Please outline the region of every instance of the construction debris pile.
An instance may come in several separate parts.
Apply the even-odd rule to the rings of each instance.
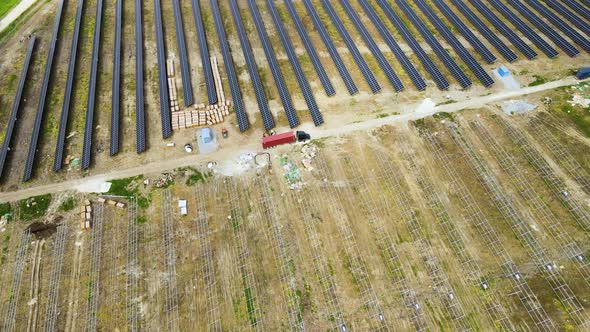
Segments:
[[[176,97],[176,85],[169,84],[170,89],[173,90],[170,94],[171,98],[172,114],[171,118],[173,130],[213,125],[223,122],[225,117],[230,115],[230,108],[231,102],[225,99],[221,78],[218,67],[217,60],[215,57],[211,57],[211,61],[216,88],[219,97],[217,104],[212,105],[198,104],[193,107],[186,110],[180,111]],[[173,68],[171,72],[169,69],[169,75],[174,75]],[[169,83],[175,80],[169,77]],[[169,63],[169,67],[173,67],[173,62],[171,66]]]
[[[161,176],[153,180],[152,179],[153,185],[157,188],[163,188],[174,182],[174,181],[173,177],[171,173],[163,173]]]
[[[316,145],[312,144],[305,144],[301,150],[301,152],[303,155],[301,162],[305,168],[306,170],[310,172],[314,170],[314,168],[312,165],[312,161],[313,159],[316,155],[319,150],[319,149]]]
[[[572,96],[572,99],[568,100],[568,103],[573,106],[580,106],[584,108],[586,108],[590,107],[590,95],[585,97],[581,95],[577,94],[576,94]]]

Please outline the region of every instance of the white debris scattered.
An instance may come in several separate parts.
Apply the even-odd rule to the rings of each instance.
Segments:
[[[502,103],[501,105],[503,112],[509,115],[518,114],[522,114],[536,109],[538,107],[537,106],[521,100],[510,100]]]
[[[574,94],[571,100],[568,100],[568,103],[573,106],[580,106],[584,108],[586,108],[590,107],[590,99],[578,94]]]

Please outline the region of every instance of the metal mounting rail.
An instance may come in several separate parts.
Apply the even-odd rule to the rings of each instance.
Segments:
[[[522,273],[518,268],[510,255],[504,246],[498,234],[493,225],[481,209],[475,198],[468,188],[447,154],[443,150],[440,140],[427,130],[423,130],[419,133],[427,143],[434,156],[434,160],[441,166],[451,184],[453,191],[457,196],[463,207],[466,220],[470,222],[477,231],[480,236],[500,267],[503,275],[511,284],[514,293],[518,298],[537,328],[543,331],[554,331],[556,330],[553,322],[540,303],[537,297],[528,284]]]

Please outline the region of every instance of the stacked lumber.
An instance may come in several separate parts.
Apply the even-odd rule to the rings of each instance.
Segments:
[[[224,104],[222,105],[218,104],[214,105],[206,105],[200,104],[191,109],[178,112],[173,112],[171,118],[173,130],[206,126],[209,126],[223,122],[225,117],[230,115],[229,105]]]
[[[173,79],[171,80],[170,76],[174,77],[173,60],[168,60],[168,67],[173,69],[168,70],[171,103],[172,111],[171,115],[172,129],[174,130],[215,125],[223,122],[225,118],[230,115],[230,111],[231,101],[226,100],[216,57],[210,57],[214,79],[218,96],[218,103],[213,105],[197,104],[186,110],[180,111],[176,93],[176,85]]]
[[[84,203],[85,204],[80,207],[80,224],[81,230],[89,229],[91,228],[92,214],[92,208],[91,203],[87,198],[84,202]]]
[[[212,67],[213,74],[217,92],[218,96],[218,103],[224,105],[225,103],[225,96],[222,83],[221,76],[219,72],[218,62],[217,61],[216,57],[211,57],[210,60]]]
[[[116,201],[111,199],[107,199],[100,197],[99,199],[98,197],[98,202],[102,204],[107,204],[107,205],[119,208],[125,208],[126,206],[126,204],[125,203]]]
[[[174,60],[170,59],[167,62],[167,76],[169,93],[170,107],[173,112],[180,111],[180,105],[178,101],[177,88],[175,77]]]

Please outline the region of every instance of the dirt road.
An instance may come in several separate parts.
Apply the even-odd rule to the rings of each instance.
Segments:
[[[38,0],[22,0],[0,20],[0,32],[10,25],[14,21]]]
[[[57,183],[29,188],[11,192],[0,193],[0,202],[14,201],[48,193],[54,193],[86,187],[90,184],[139,175],[159,173],[181,167],[202,164],[208,161],[217,160],[226,160],[236,158],[242,153],[248,151],[253,152],[259,149],[259,141],[252,141],[251,144],[238,146],[230,149],[225,149],[206,155],[192,155],[180,158],[155,162],[137,167],[113,171],[99,175]],[[313,124],[304,124],[300,130],[308,130],[316,138],[341,135],[356,131],[364,131],[388,124],[402,124],[415,119],[427,117],[439,112],[455,112],[465,109],[480,108],[490,103],[553,89],[578,83],[579,81],[573,77],[563,79],[532,87],[528,87],[515,91],[502,92],[475,98],[465,101],[440,106],[426,112],[413,112],[405,114],[373,119],[341,126],[334,126],[326,125],[320,128],[313,127]]]

